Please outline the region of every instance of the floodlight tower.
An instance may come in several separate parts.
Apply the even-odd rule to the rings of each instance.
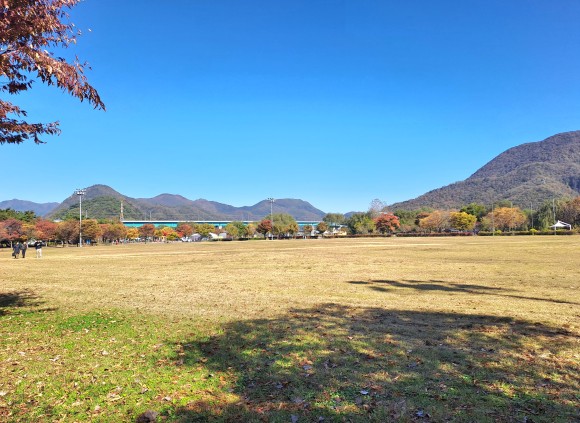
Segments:
[[[79,247],[82,247],[82,196],[86,194],[86,189],[76,189],[75,193],[79,198]]]
[[[275,199],[271,197],[267,199],[270,203],[271,211],[271,216],[270,214],[271,220],[271,226],[272,240],[274,239],[273,234],[274,225],[273,214],[273,204],[275,201]]]

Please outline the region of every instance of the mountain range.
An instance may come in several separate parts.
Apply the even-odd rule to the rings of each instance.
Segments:
[[[455,209],[470,203],[490,204],[503,200],[511,201],[515,205],[525,208],[556,198],[572,198],[580,195],[580,130],[555,135],[542,141],[527,143],[509,149],[497,156],[465,180],[433,190],[414,199],[389,205],[390,210],[404,209],[413,210],[427,207],[437,209]],[[82,200],[82,210],[87,218],[119,218],[122,204],[125,220],[162,220],[166,219],[185,220],[259,220],[270,214],[270,203],[267,199],[252,206],[237,207],[204,199],[190,200],[180,195],[162,194],[152,198],[130,198],[105,185],[95,185],[87,188]],[[38,215],[54,219],[79,215],[79,201],[75,193],[61,203],[34,203],[30,201],[16,200],[0,201],[0,209],[11,208],[18,211],[32,210]],[[326,214],[305,201],[297,199],[276,199],[273,208],[275,213],[288,213],[298,220],[319,220]]]
[[[572,198],[580,195],[580,130],[555,135],[542,141],[527,143],[508,149],[493,159],[464,181],[457,182],[426,193],[414,199],[394,204],[389,208],[411,210],[426,207],[438,209],[453,209],[472,203],[490,204],[503,200],[507,200],[522,208],[528,208],[556,198]]]
[[[123,204],[123,216],[125,220],[188,220],[192,221],[207,220],[238,220],[253,221],[260,220],[270,214],[271,204],[267,199],[252,206],[237,207],[204,199],[190,200],[180,195],[168,194],[163,194],[150,198],[132,198],[124,195],[105,185],[95,185],[87,188],[82,200],[82,209],[83,217],[102,219],[111,219],[119,218],[121,213],[121,204]],[[325,213],[305,201],[296,199],[276,199],[272,206],[273,213],[288,213],[298,220],[311,221],[321,220]],[[77,194],[73,194],[44,216],[51,219],[64,219],[70,216],[79,216],[79,200]]]

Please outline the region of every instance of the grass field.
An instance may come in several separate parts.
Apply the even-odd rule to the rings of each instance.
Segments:
[[[374,422],[580,422],[580,237],[529,237],[407,238],[190,243],[103,246],[84,248],[44,248],[44,257],[36,260],[31,249],[26,259],[13,260],[8,250],[0,250],[0,421],[21,422],[58,421],[133,422],[157,415],[157,421]]]

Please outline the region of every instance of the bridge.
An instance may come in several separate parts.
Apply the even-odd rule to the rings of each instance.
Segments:
[[[226,220],[196,220],[192,221],[190,220],[186,221],[180,220],[123,220],[122,223],[127,227],[133,227],[137,228],[142,226],[145,224],[152,224],[156,227],[169,227],[176,228],[179,224],[184,223],[205,224],[209,224],[217,228],[222,228],[234,221]],[[322,221],[296,221],[301,230],[305,226],[310,225],[314,227]],[[255,221],[242,221],[246,225],[251,223],[255,223]]]

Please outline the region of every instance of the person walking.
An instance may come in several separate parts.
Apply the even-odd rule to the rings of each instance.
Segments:
[[[38,240],[37,240],[34,245],[35,246],[36,254],[36,258],[42,258],[42,241]]]
[[[22,258],[25,258],[26,253],[28,246],[26,240],[21,246],[21,250]]]
[[[20,247],[21,247],[19,242],[16,242],[13,246],[13,254],[14,259],[17,259],[19,255],[20,251]]]

